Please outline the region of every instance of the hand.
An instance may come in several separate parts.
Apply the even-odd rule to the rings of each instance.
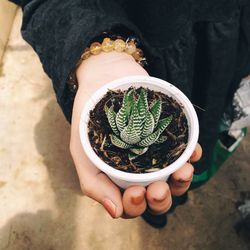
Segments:
[[[141,186],[133,186],[126,189],[123,194],[117,186],[103,173],[92,164],[83,151],[80,140],[78,127],[79,125],[81,110],[90,97],[99,87],[108,82],[121,77],[133,75],[148,75],[146,71],[138,64],[134,61],[133,57],[124,53],[113,52],[103,53],[96,56],[92,56],[81,64],[77,71],[77,76],[79,87],[75,98],[72,117],[71,135],[70,144],[70,149],[76,168],[79,178],[82,191],[89,197],[100,202],[113,218],[131,218],[136,217],[142,214],[148,206],[154,214],[160,214],[165,212],[171,207],[171,195],[180,195],[186,192],[191,182],[193,174],[193,166],[189,163],[187,163],[170,177],[169,184],[162,181],[155,182],[151,184],[146,188]],[[196,152],[190,160],[197,161],[201,156],[201,148],[198,144],[195,151]]]

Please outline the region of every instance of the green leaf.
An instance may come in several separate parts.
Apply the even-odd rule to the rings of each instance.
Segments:
[[[141,89],[137,105],[138,107],[139,114],[142,120],[144,120],[146,116],[146,114],[148,110],[147,92],[144,88],[141,88]]]
[[[116,116],[116,125],[118,129],[120,132],[126,127],[127,123],[126,109],[125,106],[122,106],[118,112]]]
[[[107,106],[106,104],[104,108],[106,116],[108,120],[110,126],[113,132],[117,135],[119,135],[119,132],[116,126],[116,114],[114,110],[113,111],[113,107],[112,105],[109,109]]]
[[[132,145],[137,143],[141,140],[140,136],[141,130],[141,126],[142,126],[138,111],[137,107],[135,104],[132,108],[131,116],[130,117],[128,126],[125,127],[122,131],[120,135],[121,139],[125,142]]]
[[[155,143],[156,144],[160,144],[165,142],[168,138],[167,136],[160,136]]]
[[[138,143],[137,144],[138,146],[143,147],[147,147],[155,143],[158,139],[160,135],[160,130],[158,130],[156,131],[142,140]]]
[[[161,113],[162,108],[161,108],[162,106],[161,101],[162,100],[158,99],[154,101],[151,105],[150,111],[152,114],[154,118],[155,123],[155,127],[157,126]]]
[[[128,155],[128,157],[130,161],[133,160],[138,157],[138,155],[131,152],[129,152]]]
[[[153,133],[153,132],[155,125],[154,118],[150,111],[148,111],[145,118],[145,121],[141,136],[141,138],[145,138],[146,137],[152,133]]]
[[[130,151],[137,155],[141,155],[147,152],[148,148],[149,147],[144,147],[146,148],[130,148]]]
[[[122,106],[118,112],[116,116],[116,123],[117,127],[120,132],[125,128],[128,122],[128,119],[130,115],[132,107],[133,107],[135,101],[134,98],[134,91],[132,88],[130,91],[126,92],[123,99],[123,103]]]
[[[127,149],[131,147],[132,146],[124,142],[118,137],[115,135],[112,134],[110,135],[111,143],[115,146],[123,149]]]
[[[160,131],[160,134],[164,131],[171,122],[172,120],[172,115],[171,115],[166,118],[161,119],[158,124],[156,128],[156,129]]]

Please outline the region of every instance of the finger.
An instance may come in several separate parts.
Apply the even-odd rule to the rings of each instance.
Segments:
[[[79,136],[74,136],[79,134],[77,127],[75,132],[72,127],[72,132],[70,148],[71,154],[76,167],[77,172],[79,177],[81,188],[86,195],[102,204],[103,206],[109,213],[113,218],[118,218],[123,214],[122,197],[121,193],[118,187],[103,173],[98,169],[92,163],[88,158],[83,150],[81,145]]]
[[[171,194],[175,196],[179,196],[185,193],[188,189],[191,183],[193,176],[194,169],[193,167],[190,163],[186,163],[183,167],[179,169],[171,175],[169,182],[170,190],[171,190]]]
[[[150,209],[153,214],[161,214],[166,212],[171,207],[172,201],[169,185],[166,182],[162,181],[158,181],[149,185],[147,189],[146,196],[147,202]]]
[[[196,147],[192,155],[191,154],[190,160],[191,162],[195,162],[199,161],[202,155],[202,148],[200,144],[198,142],[196,146]]]
[[[147,205],[146,202],[145,195],[146,191],[145,187],[139,186],[132,186],[128,188],[124,192],[122,200],[123,202],[123,207],[125,216],[122,217],[124,218],[133,218],[141,215],[145,210]]]
[[[104,173],[100,172],[93,178],[89,178],[88,182],[85,179],[85,183],[81,184],[83,191],[87,196],[95,200],[101,204],[111,216],[113,218],[119,218],[123,213],[122,197],[121,193],[119,189]]]

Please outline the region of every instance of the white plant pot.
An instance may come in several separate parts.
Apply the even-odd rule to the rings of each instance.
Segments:
[[[95,92],[91,97],[82,110],[79,127],[81,143],[86,154],[92,163],[103,172],[116,184],[120,187],[125,189],[126,188],[133,185],[139,185],[146,186],[153,182],[161,180],[166,181],[172,173],[176,171],[188,161],[192,154],[196,146],[198,140],[199,130],[198,118],[193,106],[187,97],[177,88],[173,85],[163,80],[154,77],[137,75],[139,76],[132,76],[118,79],[106,84]],[[118,170],[107,164],[94,152],[90,143],[88,135],[88,129],[89,115],[90,111],[94,109],[95,106],[110,89],[114,90],[118,89],[125,90],[132,86],[137,88],[144,87],[155,91],[159,91],[171,97],[183,106],[183,110],[186,116],[188,124],[188,140],[187,147],[178,159],[168,166],[158,171],[149,173],[129,173]]]

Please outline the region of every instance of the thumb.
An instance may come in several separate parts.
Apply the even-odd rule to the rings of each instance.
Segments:
[[[83,189],[87,190],[86,195],[103,205],[103,206],[107,211],[113,218],[119,218],[123,213],[122,197],[121,193],[119,189],[104,173],[100,172],[99,173],[92,177],[94,178],[89,179],[87,183],[85,183],[86,189],[83,186]]]

